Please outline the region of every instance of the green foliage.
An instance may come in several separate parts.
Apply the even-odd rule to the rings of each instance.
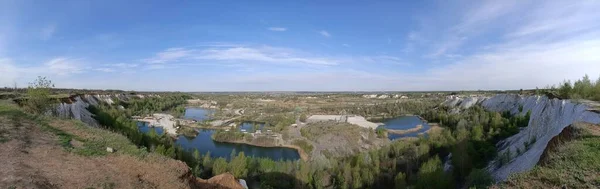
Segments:
[[[583,78],[578,80],[573,83],[570,81],[563,81],[559,86],[558,90],[558,94],[560,98],[567,99],[573,98],[574,99],[588,99],[593,100],[600,101],[600,77],[595,81],[591,81],[587,73]]]
[[[377,127],[375,131],[377,135],[377,137],[382,138],[386,138],[387,136],[387,130],[385,128],[381,127]]]
[[[304,150],[307,154],[310,154],[312,151],[313,150],[313,146],[308,142],[304,140],[300,139],[296,140],[294,140],[293,143],[294,145],[298,146]]]
[[[232,159],[230,163],[229,162],[229,166],[228,170],[233,174],[235,178],[246,178],[247,176],[248,171],[247,168],[247,161],[244,152],[240,152],[237,156],[233,156],[231,157]]]
[[[402,172],[400,172],[394,177],[395,187],[393,188],[400,189],[406,189],[407,187],[406,179],[406,175]]]
[[[213,175],[216,175],[221,174],[227,172],[228,166],[226,159],[222,158],[217,158],[214,162],[212,166],[212,171]]]
[[[51,99],[50,94],[51,96],[51,90],[54,86],[50,80],[45,77],[38,76],[38,77],[34,82],[30,83],[27,92],[27,99],[23,104],[26,110],[32,113],[41,114],[48,110],[52,105],[55,101]]]
[[[213,138],[213,140],[222,142],[233,141],[240,141],[245,139],[243,138],[247,135],[243,133],[235,130],[228,131],[224,131],[218,130],[220,131],[216,131],[211,137]]]
[[[470,187],[481,188],[486,188],[490,185],[493,184],[494,181],[491,175],[484,169],[474,169],[467,177],[467,183],[466,185]]]
[[[307,115],[303,113],[303,115],[302,113],[299,117],[299,121],[304,122],[306,122],[307,118]]]
[[[436,189],[453,188],[452,180],[449,176],[444,173],[441,161],[437,156],[430,159],[421,166],[418,172],[418,180],[415,188],[432,189]]]

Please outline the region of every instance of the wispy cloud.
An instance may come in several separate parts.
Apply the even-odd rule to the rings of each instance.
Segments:
[[[65,57],[58,57],[60,58],[55,58],[43,64],[49,69],[49,70],[55,74],[60,75],[67,75],[77,73],[82,73],[84,70],[83,66],[79,63],[77,59],[73,59]]]
[[[212,60],[233,61],[245,61],[269,63],[299,63],[304,64],[327,65],[334,65],[338,64],[335,60],[331,60],[326,58],[309,56],[307,55],[300,55],[301,53],[290,49],[278,48],[265,46],[263,47],[254,48],[246,47],[241,47],[218,49],[206,49],[201,51],[195,58],[198,59]]]
[[[346,44],[341,44],[346,47],[350,47],[352,45]]]
[[[287,31],[287,28],[279,27],[268,27],[270,28],[266,28],[271,31],[275,31],[280,32]]]
[[[548,1],[547,3],[543,4],[538,8],[528,12],[521,20],[524,20],[524,24],[518,27],[513,31],[506,35],[509,37],[527,37],[542,34],[546,36],[555,37],[571,34],[588,30],[600,29],[600,11],[596,8],[600,6],[600,1]]]
[[[253,47],[230,47],[194,49],[178,48],[173,48],[160,52],[155,57],[144,59],[149,63],[153,64],[160,63],[170,63],[187,61],[189,62],[218,61],[224,63],[247,63],[258,64],[262,63],[291,64],[331,65],[335,65],[339,63],[336,60],[324,57],[316,56],[290,49],[265,46],[257,46]]]
[[[331,34],[328,32],[324,30],[322,30],[318,32],[319,34],[325,37],[331,37]]]
[[[93,70],[97,71],[111,73],[116,71],[116,70],[112,68],[108,68],[104,67],[105,68],[96,68]]]
[[[157,53],[154,57],[143,60],[148,63],[155,64],[160,64],[168,62],[174,62],[190,56],[194,54],[194,50],[190,50],[183,48],[169,48],[164,51]]]
[[[107,66],[118,68],[135,68],[139,66],[138,64],[128,63],[130,64],[122,63],[118,63],[114,64],[110,64]]]

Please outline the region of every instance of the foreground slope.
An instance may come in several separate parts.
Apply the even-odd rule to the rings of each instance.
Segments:
[[[78,121],[72,120],[59,120],[51,118],[41,118],[22,112],[18,107],[4,102],[0,102],[0,158],[2,162],[0,169],[0,188],[242,188],[231,175],[222,175],[217,179],[201,180],[193,176],[185,163],[139,149],[123,136],[103,129],[89,127]],[[114,148],[115,152],[107,152],[107,147]]]
[[[600,125],[578,123],[568,127],[558,136],[552,140],[539,163],[530,171],[518,174],[512,175],[504,182],[492,188],[600,188]]]

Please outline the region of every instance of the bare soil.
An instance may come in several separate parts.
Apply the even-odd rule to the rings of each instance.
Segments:
[[[6,140],[0,142],[0,188],[174,188],[242,188],[233,176],[221,176],[220,179],[204,180],[195,178],[185,163],[152,153],[140,157],[121,153],[111,153],[101,156],[84,156],[73,153],[69,149],[84,145],[82,141],[76,140],[68,141],[74,147],[64,147],[61,142],[61,138],[28,117],[24,114],[15,114],[0,110],[0,130]],[[84,140],[98,137],[76,128],[72,121],[57,120],[49,122],[49,126],[63,131]]]

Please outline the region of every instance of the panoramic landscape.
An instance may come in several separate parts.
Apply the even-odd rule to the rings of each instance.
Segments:
[[[9,1],[0,0],[0,171],[0,188],[167,188],[236,189],[324,189],[413,188],[417,189],[476,188],[600,188],[600,10],[600,0],[574,1],[324,2],[231,2]]]

